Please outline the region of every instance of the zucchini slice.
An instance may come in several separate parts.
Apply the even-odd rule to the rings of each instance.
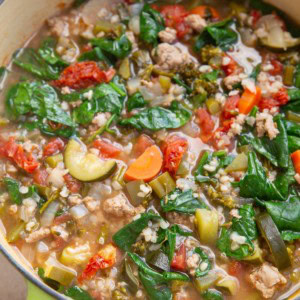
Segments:
[[[115,170],[117,166],[116,161],[112,160],[102,160],[97,156],[91,153],[88,153],[85,144],[78,140],[71,139],[68,143],[64,153],[64,159],[65,165],[71,175],[75,178],[81,181],[87,182],[97,180],[103,180],[110,176]]]

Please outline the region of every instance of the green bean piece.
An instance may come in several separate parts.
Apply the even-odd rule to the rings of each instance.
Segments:
[[[295,67],[291,65],[288,65],[284,67],[283,79],[283,83],[288,86],[292,86],[294,81],[294,77]]]

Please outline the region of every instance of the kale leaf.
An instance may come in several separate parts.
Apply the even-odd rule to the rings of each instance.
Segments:
[[[271,140],[267,136],[259,137],[255,136],[252,132],[242,133],[239,138],[239,143],[242,145],[250,145],[259,153],[267,158],[271,163],[277,167],[286,168],[288,167],[289,154],[288,143],[288,138],[284,120],[278,118],[274,121],[276,122],[279,133],[275,138]]]
[[[158,33],[163,30],[164,30],[165,26],[164,25],[164,19],[159,12],[154,9],[149,6],[151,5],[145,4],[140,14],[140,36],[141,40],[145,41],[146,43],[156,45],[158,41]]]
[[[126,225],[113,235],[112,239],[117,246],[124,251],[129,251],[131,250],[131,246],[135,243],[138,237],[144,229],[148,226],[148,222],[151,221],[160,219],[162,218],[158,215],[150,212],[149,213],[145,213],[141,215],[141,217],[137,219]]]
[[[256,156],[255,152],[248,152],[248,169],[246,174],[242,180],[237,184],[240,189],[240,196],[247,198],[253,198],[257,197],[258,199],[265,200],[284,200],[285,198],[275,184],[268,179],[266,175],[265,171],[262,165]]]
[[[126,104],[128,112],[130,112],[135,109],[140,108],[146,107],[147,103],[144,98],[140,92],[138,92],[129,97]]]
[[[150,130],[155,131],[163,129],[173,129],[181,127],[187,123],[191,116],[191,112],[183,107],[181,104],[174,100],[171,105],[168,109],[160,107],[153,107],[144,109],[130,118],[121,120],[120,125],[126,126],[130,126],[134,127],[139,130],[146,129]]]
[[[200,51],[205,45],[212,45],[217,46],[223,49],[223,50],[227,50],[230,46],[238,41],[238,36],[236,32],[232,29],[231,30],[230,26],[233,22],[233,20],[231,19],[227,19],[217,23],[207,26],[201,34],[197,39],[195,45],[195,49],[196,51]]]
[[[73,286],[69,288],[63,293],[66,295],[66,296],[72,298],[70,299],[79,300],[90,300],[94,299],[89,295],[89,293],[77,286]]]
[[[11,88],[8,92],[6,99],[6,108],[7,112],[12,119],[17,119],[19,116],[27,114],[32,114],[44,119],[58,123],[70,127],[74,127],[75,125],[70,117],[62,108],[55,89],[46,83],[41,81],[35,81],[31,82],[27,81],[18,83]]]
[[[148,295],[151,300],[172,300],[172,293],[168,285],[169,282],[175,280],[185,281],[189,281],[189,277],[185,274],[173,272],[167,272],[165,271],[160,273],[151,268],[137,255],[129,252],[128,255],[138,267],[139,277]]]
[[[226,256],[231,257],[235,259],[240,260],[252,254],[254,250],[254,246],[253,241],[258,237],[257,229],[255,221],[255,212],[252,206],[247,204],[242,206],[239,210],[239,214],[241,218],[233,217],[231,227],[229,228],[222,227],[220,236],[217,242],[217,246],[220,251],[226,254]],[[245,238],[245,243],[241,244],[236,247],[232,248],[232,244],[231,235],[236,234]]]
[[[103,37],[104,38],[96,38],[91,40],[91,44],[96,47],[99,47],[105,54],[112,55],[117,58],[123,58],[127,57],[130,53],[132,49],[132,45],[128,38],[127,38],[126,34],[124,34],[119,37],[115,39]]]
[[[300,232],[300,201],[299,197],[293,196],[288,199],[288,200],[283,202],[281,201],[265,201],[264,204],[268,212],[272,218],[279,230],[288,230],[298,232]]]
[[[26,71],[42,79],[47,80],[53,80],[58,79],[61,72],[64,68],[68,66],[68,63],[61,59],[55,51],[55,47],[56,43],[54,39],[48,37],[42,44],[40,48],[36,52],[34,49],[28,48],[22,49],[17,51],[14,55],[13,61],[16,65],[20,67]]]
[[[206,208],[206,205],[193,195],[193,191],[191,189],[184,191],[179,190],[178,188],[173,191],[161,199],[161,205],[162,209],[164,212],[168,212],[173,211],[186,214],[194,214],[197,208]]]

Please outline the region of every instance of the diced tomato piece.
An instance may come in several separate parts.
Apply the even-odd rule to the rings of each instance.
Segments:
[[[112,243],[105,245],[99,252],[90,259],[82,274],[81,275],[78,279],[80,283],[85,280],[90,279],[95,276],[95,275],[99,269],[100,270],[108,268],[113,266],[116,262],[116,255],[117,249]]]
[[[0,142],[0,156],[8,158],[15,162],[17,166],[23,169],[28,173],[32,173],[39,167],[39,163],[35,160],[31,153],[26,153],[23,148],[21,144],[17,144],[12,136],[8,141],[2,140]]]
[[[175,176],[183,157],[188,148],[188,141],[183,137],[181,137],[177,135],[173,135],[169,137],[168,137],[164,144],[162,148],[163,156],[164,156],[163,167],[163,171],[168,171],[171,175]]]
[[[214,133],[213,136],[210,141],[212,145],[215,149],[219,150],[223,149],[228,148],[228,150],[232,150],[234,147],[234,139],[230,138],[229,137],[227,134],[233,122],[233,119],[229,119],[231,120],[225,120],[222,124],[222,126],[217,129]]]
[[[226,54],[225,58],[226,57],[230,59],[230,62],[228,64],[224,65],[222,65],[222,68],[226,75],[227,76],[232,75],[237,70],[238,66],[234,59],[230,56]]]
[[[45,168],[40,168],[36,170],[35,171],[33,175],[33,179],[35,183],[40,185],[42,186],[46,186],[47,184],[47,179],[49,175]]]
[[[178,38],[182,38],[188,33],[192,30],[190,28],[185,22],[185,17],[189,15],[189,13],[185,8],[183,5],[165,5],[161,7],[161,13],[165,20],[166,26],[169,27],[176,29]]]
[[[73,177],[69,174],[67,174],[63,176],[63,177],[66,183],[68,189],[73,193],[79,193],[79,192],[81,188],[81,182]]]
[[[253,19],[253,24],[254,28],[257,22],[262,16],[262,15],[261,11],[257,10],[251,10],[250,14]]]
[[[201,129],[201,134],[200,136],[203,142],[208,142],[212,136],[215,125],[214,121],[213,121],[211,116],[206,109],[201,108],[197,110],[196,115],[198,120],[198,124]]]
[[[65,143],[61,138],[52,138],[46,146],[44,147],[43,152],[43,156],[45,157],[50,156],[57,153],[58,152],[62,151],[64,149]]]
[[[283,64],[279,61],[277,59],[273,59],[272,58],[271,63],[273,67],[273,69],[269,71],[269,74],[273,75],[271,76],[281,75],[283,71]]]
[[[275,95],[271,98],[264,98],[260,101],[259,106],[260,110],[262,111],[265,109],[271,109],[274,107],[278,107],[284,105],[289,101],[289,97],[286,89],[284,88],[280,89]]]
[[[186,271],[186,249],[184,244],[183,243],[175,253],[173,259],[171,263],[171,268],[176,270],[179,271]]]
[[[228,274],[233,276],[238,277],[242,271],[243,270],[243,266],[241,262],[237,261],[231,261],[228,268]]]
[[[115,70],[111,69],[107,71],[104,71],[100,69],[96,62],[92,61],[84,61],[86,62],[81,62],[71,65],[65,69],[61,74],[59,79],[52,82],[54,86],[61,87],[67,86],[74,89],[80,89],[87,88],[95,84],[99,83],[108,82],[112,79],[115,74]]]
[[[96,140],[95,140],[92,146],[100,151],[100,156],[103,158],[115,158],[119,156],[121,152],[121,150],[110,143],[104,141],[100,139]]]
[[[226,101],[223,109],[222,116],[223,118],[228,119],[229,119],[235,116],[237,112],[237,108],[239,100],[240,100],[240,96],[238,95],[234,95],[236,96],[230,96]]]
[[[141,135],[140,135],[134,147],[133,151],[136,157],[138,157],[142,155],[145,151],[146,149],[155,144],[155,143],[148,135],[144,134],[143,134]]]

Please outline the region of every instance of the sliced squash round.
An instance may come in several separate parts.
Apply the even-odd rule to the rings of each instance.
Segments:
[[[78,180],[88,182],[88,181],[101,180],[105,179],[111,175],[115,170],[117,166],[116,161],[112,160],[103,160],[97,156],[91,153],[88,153],[85,144],[78,140],[71,139],[68,143],[64,153],[64,159],[65,165],[71,175]]]

